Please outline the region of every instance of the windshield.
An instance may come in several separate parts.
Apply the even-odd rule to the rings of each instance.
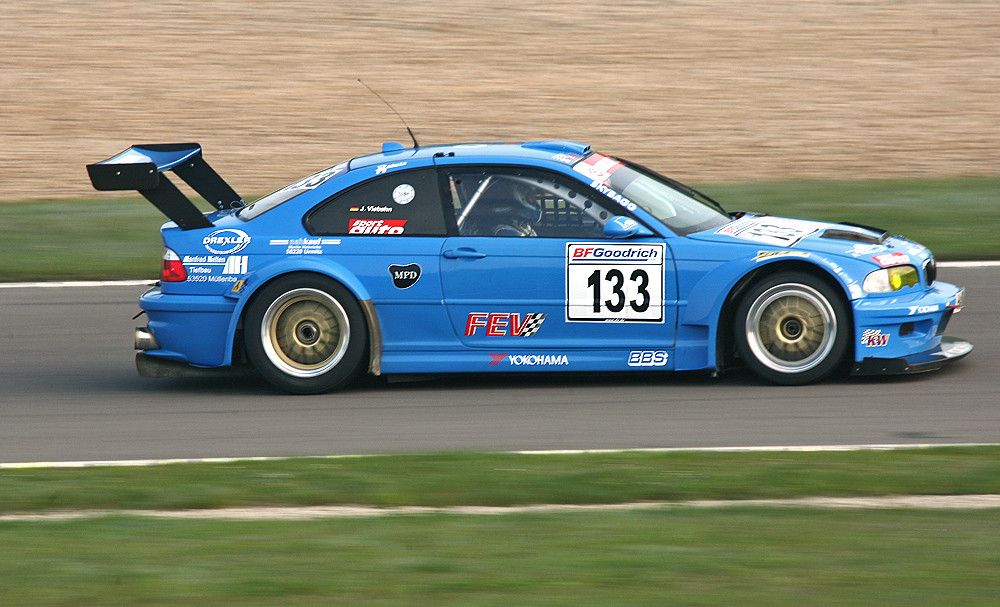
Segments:
[[[335,166],[316,173],[250,203],[236,214],[243,219],[250,220],[305,192],[316,188],[331,179],[348,171],[348,162],[344,162]]]
[[[594,153],[574,166],[574,170],[591,179],[591,186],[614,199],[627,209],[631,203],[641,208],[663,223],[680,236],[724,225],[732,220],[718,203],[693,189],[634,164]]]

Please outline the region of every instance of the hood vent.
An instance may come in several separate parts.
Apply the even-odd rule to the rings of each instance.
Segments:
[[[843,225],[862,229],[868,232],[860,232],[852,230],[833,228],[827,229],[819,236],[825,238],[850,241],[868,244],[883,244],[890,236],[890,232],[869,226],[847,222],[842,222],[838,225]]]

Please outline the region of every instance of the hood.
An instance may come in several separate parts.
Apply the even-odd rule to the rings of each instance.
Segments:
[[[782,249],[816,253],[826,256],[843,256],[871,263],[880,267],[905,264],[912,264],[919,267],[930,255],[929,250],[919,244],[899,236],[891,236],[885,230],[849,223],[835,223],[761,215],[745,215],[719,228],[689,235],[693,239],[756,246],[764,250]]]

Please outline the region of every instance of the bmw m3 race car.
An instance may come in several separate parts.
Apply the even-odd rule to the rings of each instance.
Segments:
[[[936,280],[935,260],[925,247],[882,230],[851,223],[834,224],[749,213],[729,213],[709,197],[646,168],[567,140],[519,143],[459,144],[407,148],[397,143],[384,143],[382,151],[337,164],[248,204],[205,162],[199,144],[141,144],[87,168],[97,190],[137,189],[170,219],[160,230],[165,247],[160,281],[139,299],[149,324],[136,330],[137,365],[141,375],[166,376],[183,369],[252,365],[269,383],[292,393],[319,393],[343,386],[359,375],[477,372],[722,370],[744,365],[771,382],[794,385],[818,381],[835,373],[894,374],[933,370],[972,351],[970,342],[942,336],[952,315],[962,308],[964,289]],[[216,208],[203,214],[163,172],[172,171]]]

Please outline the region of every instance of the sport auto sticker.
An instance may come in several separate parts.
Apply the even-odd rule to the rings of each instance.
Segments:
[[[355,235],[396,235],[404,233],[405,225],[408,220],[372,219],[349,219],[348,233]]]
[[[807,236],[819,231],[823,224],[809,221],[765,216],[753,216],[739,219],[719,229],[714,233],[781,247],[792,247]]]
[[[663,322],[665,243],[619,244],[594,243],[567,243],[566,256],[566,322]]]

